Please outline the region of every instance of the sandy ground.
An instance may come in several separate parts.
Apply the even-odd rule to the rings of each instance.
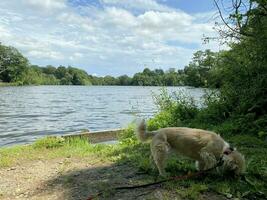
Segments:
[[[148,175],[138,173],[137,170],[127,165],[120,165],[106,162],[102,163],[98,160],[80,160],[76,158],[65,158],[62,159],[43,161],[42,160],[29,162],[15,167],[0,169],[0,199],[9,200],[19,199],[42,200],[87,200],[89,196],[95,194],[99,189],[103,188],[107,189],[112,187],[141,184],[148,180]],[[175,193],[162,188],[156,187],[158,188],[140,189],[130,190],[117,192],[114,194],[105,195],[95,199],[125,199],[129,200],[134,199],[169,199],[176,200],[183,199]],[[225,199],[224,197],[210,193],[208,194],[203,194],[201,199],[212,199],[216,200]]]

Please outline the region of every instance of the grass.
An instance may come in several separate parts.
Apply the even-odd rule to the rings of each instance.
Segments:
[[[31,145],[13,147],[0,149],[0,168],[12,167],[22,163],[37,160],[45,160],[68,157],[77,157],[83,159],[96,159],[102,162],[110,162],[121,163],[138,168],[140,172],[148,174],[150,178],[142,181],[149,182],[158,174],[151,164],[149,157],[150,153],[148,144],[140,144],[136,139],[133,133],[133,129],[130,128],[121,135],[119,143],[114,145],[94,145],[89,143],[85,140],[80,138],[65,139],[54,137],[48,137],[37,141]],[[236,179],[229,176],[223,176],[216,173],[211,173],[207,176],[200,179],[189,180],[167,183],[162,186],[172,194],[174,193],[188,199],[199,199],[199,195],[203,193],[212,191],[230,198],[266,199],[267,195],[267,143],[255,137],[246,135],[238,135],[234,136],[227,136],[226,140],[235,146],[245,155],[247,163],[247,172],[243,177]],[[183,158],[173,157],[168,160],[167,170],[171,176],[181,175],[195,170],[193,161]]]
[[[19,84],[15,83],[11,83],[1,82],[0,80],[0,87],[4,86],[2,87],[7,86],[17,86]]]
[[[103,159],[107,156],[108,152],[115,148],[115,146],[109,145],[93,145],[89,143],[84,139],[76,138],[64,140],[63,138],[55,137],[46,137],[46,138],[38,140],[31,145],[27,145],[11,147],[4,148],[0,149],[0,168],[11,167],[17,165],[21,163],[26,162],[37,160],[47,160],[56,158],[69,157],[79,157],[84,158],[90,156],[95,157],[99,157]],[[112,160],[112,156],[108,159]]]

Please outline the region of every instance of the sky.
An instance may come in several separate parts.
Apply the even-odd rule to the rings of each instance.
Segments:
[[[203,35],[212,37],[217,34],[214,30],[214,14],[216,10],[212,0],[0,0],[0,42],[5,45],[13,46],[29,59],[30,63],[42,66],[50,65],[57,66],[61,65],[77,67],[86,71],[90,74],[101,76],[108,75],[117,76],[125,74],[131,76],[135,73],[142,71],[146,66],[152,69],[159,68],[165,70],[172,68],[181,69],[190,62],[193,53],[199,50],[209,49],[216,51],[225,48],[215,41],[203,45]]]

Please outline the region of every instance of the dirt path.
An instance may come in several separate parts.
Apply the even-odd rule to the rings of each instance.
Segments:
[[[21,199],[40,200],[73,200],[86,200],[91,194],[95,194],[101,188],[106,189],[111,187],[132,184],[142,184],[150,178],[146,175],[142,174],[138,174],[137,170],[127,165],[120,165],[107,162],[103,163],[98,160],[82,160],[75,158],[67,158],[62,159],[43,161],[34,161],[10,168],[0,169],[0,199],[7,200]],[[142,189],[119,192],[110,196],[103,196],[98,199],[125,199],[129,200],[134,199],[183,199],[172,192],[161,188],[156,189]],[[203,199],[224,199],[223,197],[211,194],[207,195],[203,195]]]

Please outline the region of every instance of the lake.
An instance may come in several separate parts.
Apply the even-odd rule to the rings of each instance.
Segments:
[[[49,135],[62,135],[70,133],[77,133],[85,129],[92,131],[103,130],[127,127],[128,124],[138,117],[147,118],[152,117],[157,111],[157,107],[153,102],[152,93],[159,94],[161,87],[115,86],[24,86],[22,87],[0,87],[0,146],[8,146],[16,144],[21,144],[30,143],[39,138]],[[204,93],[204,89],[187,87],[167,87],[168,92],[182,91],[190,95],[199,103],[201,103],[201,98]]]

